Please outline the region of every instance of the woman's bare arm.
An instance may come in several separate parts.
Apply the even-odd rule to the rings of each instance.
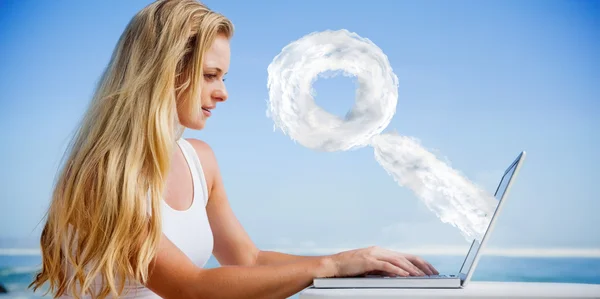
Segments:
[[[260,250],[255,261],[255,265],[274,265],[288,263],[297,262],[307,260],[316,259],[320,259],[325,256],[320,255],[316,256],[304,255],[297,255],[280,252],[274,251]]]
[[[194,265],[189,258],[172,243],[167,237],[163,236],[158,253],[151,267],[147,287],[163,298],[267,298],[286,298],[295,294],[310,285],[314,277],[325,277],[334,276],[336,271],[335,263],[329,256],[316,259],[308,259],[286,264],[266,266],[226,266],[210,269],[203,269]]]
[[[300,256],[270,251],[265,251],[259,250],[238,220],[231,208],[226,192],[218,164],[214,153],[208,144],[202,141],[195,139],[189,139],[201,161],[209,190],[209,200],[206,208],[214,238],[214,248],[213,253],[221,265],[243,265],[247,266],[254,265],[264,266],[318,259],[323,257]],[[254,200],[249,198],[247,200]]]
[[[255,265],[258,255],[260,251],[251,239],[233,212],[228,199],[223,181],[216,157],[210,146],[204,142],[196,139],[189,139],[197,154],[200,158],[208,187],[209,199],[206,208],[207,213],[214,239],[214,243],[213,254],[221,265],[238,265],[248,266]],[[243,200],[253,200],[250,197]]]
[[[256,266],[270,266],[288,264],[311,264],[316,263],[326,257],[301,256],[271,251],[262,251],[257,248],[244,229],[231,209],[217,161],[213,151],[206,143],[196,139],[189,139],[191,143],[200,157],[209,190],[209,200],[206,208],[214,239],[214,246],[213,253],[221,265]],[[397,265],[409,263],[414,264],[427,274],[435,274],[435,269],[426,262],[417,257],[409,255],[402,255],[401,261],[397,261]],[[414,268],[412,264],[408,268]],[[420,272],[414,269],[415,273]]]

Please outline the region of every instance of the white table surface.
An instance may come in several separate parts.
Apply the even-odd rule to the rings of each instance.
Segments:
[[[497,299],[529,299],[533,298],[540,299],[557,299],[600,298],[600,285],[596,284],[543,283],[513,282],[470,282],[465,288],[461,289],[316,289],[311,287],[306,289],[299,293],[299,299],[320,299],[343,298],[362,299],[397,298],[401,299],[406,298],[433,299],[450,298],[474,298]]]

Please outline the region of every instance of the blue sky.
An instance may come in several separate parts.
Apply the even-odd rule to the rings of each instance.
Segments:
[[[399,187],[376,162],[371,147],[348,152],[320,153],[302,147],[274,129],[272,121],[266,117],[267,66],[284,46],[308,33],[330,29],[348,29],[375,42],[387,55],[400,83],[398,109],[388,129],[419,138],[424,145],[472,180],[493,191],[505,168],[522,149],[529,154],[489,243],[497,248],[600,248],[599,222],[600,201],[594,187],[598,181],[600,135],[593,130],[599,128],[600,84],[600,44],[600,1],[504,1],[480,3],[473,1],[362,1],[307,1],[204,1],[213,9],[225,14],[236,24],[230,71],[226,81],[230,99],[216,110],[205,131],[187,131],[186,136],[206,140],[218,155],[232,207],[254,240],[262,247],[295,249],[342,248],[375,245],[406,247],[468,246],[458,230],[439,221],[409,190]],[[55,173],[64,148],[121,33],[132,16],[150,1],[0,1],[0,160],[0,204],[0,238],[35,238],[48,202]],[[315,82],[316,101],[331,112],[342,115],[353,105],[355,87],[352,80],[342,76]]]

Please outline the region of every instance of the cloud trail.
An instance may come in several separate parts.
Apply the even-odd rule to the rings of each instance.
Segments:
[[[419,197],[422,201],[442,222],[450,224],[458,228],[467,240],[475,238],[481,239],[490,221],[497,203],[494,197],[480,187],[473,183],[421,146],[419,142],[414,138],[392,134],[383,134],[374,137],[372,141],[377,162],[391,175],[398,184],[408,188]]]
[[[269,102],[267,116],[274,120],[274,129],[279,129],[293,140],[308,148],[328,152],[349,150],[367,146],[373,146],[376,160],[398,184],[413,191],[428,208],[443,222],[458,228],[467,241],[482,237],[497,203],[495,198],[450,167],[420,145],[416,139],[395,134],[381,134],[395,114],[398,96],[398,80],[382,50],[369,40],[347,30],[327,31],[309,34],[287,45],[273,60],[268,69]],[[313,97],[312,85],[322,72],[337,71],[347,76],[357,76],[358,85],[354,105],[344,118],[329,113],[316,104]]]

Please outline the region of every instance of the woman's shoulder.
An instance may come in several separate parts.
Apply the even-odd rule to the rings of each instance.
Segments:
[[[215,153],[208,143],[199,139],[191,138],[184,139],[191,144],[195,151],[199,159],[201,164],[207,180],[212,181],[212,179],[219,175],[219,169]]]
[[[185,138],[186,141],[191,144],[194,149],[201,160],[216,160],[216,158],[213,150],[210,146],[209,144],[204,141],[198,139],[192,138]]]

